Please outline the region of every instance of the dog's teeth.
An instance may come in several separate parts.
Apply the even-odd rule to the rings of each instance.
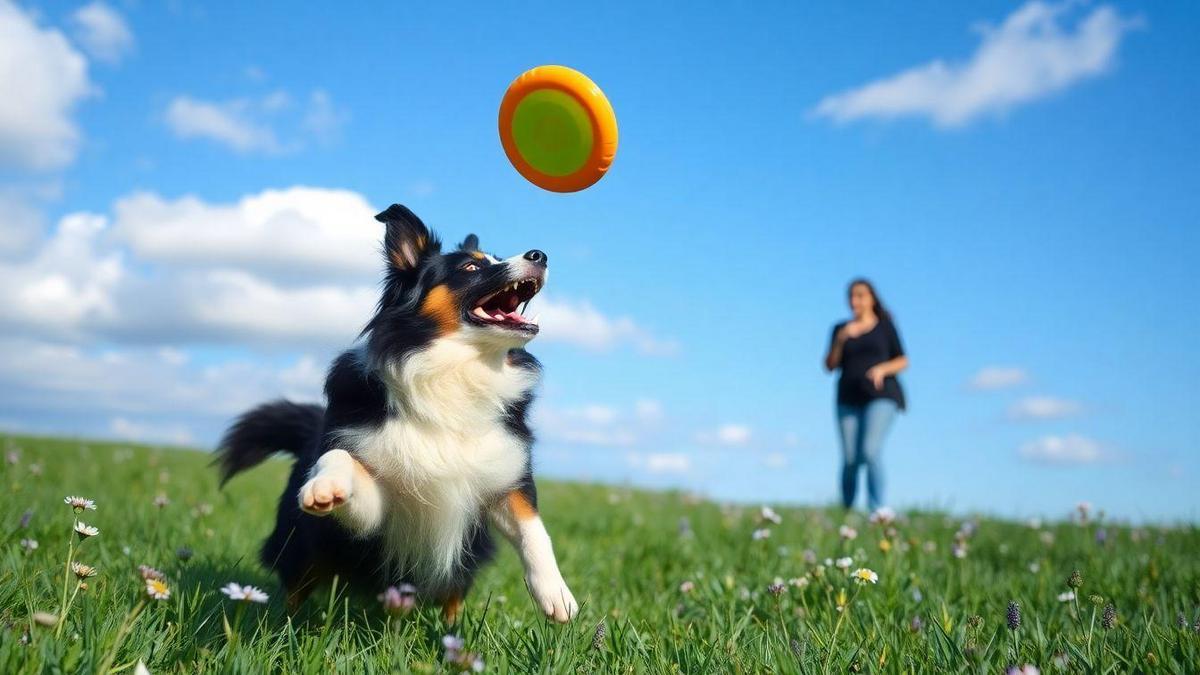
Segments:
[[[539,325],[540,315],[540,313],[539,313],[529,320],[529,324],[530,323],[534,325]]]
[[[480,307],[474,307],[473,313],[478,316],[485,319],[490,319],[491,317]]]

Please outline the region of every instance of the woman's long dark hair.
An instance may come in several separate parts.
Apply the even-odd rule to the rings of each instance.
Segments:
[[[852,280],[847,287],[847,294],[848,296],[855,286],[862,285],[869,291],[872,296],[874,304],[873,311],[880,320],[892,322],[892,315],[885,306],[874,286],[869,280],[863,277],[859,277]]]

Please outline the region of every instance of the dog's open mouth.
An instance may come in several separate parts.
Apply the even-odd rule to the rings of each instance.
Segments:
[[[537,277],[529,277],[511,283],[502,289],[486,296],[476,303],[471,312],[471,316],[479,322],[506,328],[522,330],[536,333],[538,331],[537,316],[528,321],[522,314],[528,303],[540,289],[543,280]]]

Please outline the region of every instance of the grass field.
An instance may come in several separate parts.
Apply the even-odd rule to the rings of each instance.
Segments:
[[[543,481],[542,504],[564,574],[583,606],[578,620],[566,627],[546,623],[531,606],[515,556],[508,550],[481,577],[467,603],[467,620],[453,631],[464,640],[463,654],[479,655],[488,672],[1001,672],[1030,663],[1044,672],[1196,672],[1199,667],[1200,535],[1195,528],[1131,528],[1103,522],[1096,512],[1086,521],[1032,524],[904,512],[890,527],[835,510],[778,508],[779,524],[766,519],[757,507],[728,507],[682,495]],[[338,588],[319,591],[296,617],[287,617],[276,581],[256,564],[256,549],[269,527],[287,464],[275,460],[236,479],[222,493],[203,453],[80,441],[7,437],[0,516],[5,539],[0,554],[0,673],[133,672],[140,659],[153,673],[256,672],[454,672],[472,660],[447,661],[442,638],[448,631],[435,607],[390,617],[374,597],[345,596]],[[259,586],[271,596],[267,604],[234,602],[218,591],[230,581]],[[146,564],[165,572],[169,598],[151,599],[137,566]],[[68,556],[97,568],[84,590],[66,567]],[[77,514],[62,501],[70,494],[94,499],[98,508]],[[100,529],[83,542],[72,532],[76,518]],[[862,567],[877,574],[878,583],[856,583],[851,574]],[[1061,600],[1075,571],[1082,583],[1074,600]],[[1019,603],[1020,627],[1009,629],[1010,602]],[[844,524],[856,530],[854,539],[838,532]]]

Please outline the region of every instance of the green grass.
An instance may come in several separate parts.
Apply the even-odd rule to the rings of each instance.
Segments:
[[[783,520],[765,541],[751,539],[759,524],[757,508],[724,506],[679,494],[543,481],[542,506],[566,579],[583,606],[579,618],[567,627],[549,624],[531,607],[518,562],[509,549],[483,573],[468,600],[466,621],[457,631],[493,672],[964,672],[997,673],[1011,664],[1035,664],[1044,672],[1194,672],[1200,665],[1200,637],[1192,627],[1200,601],[1200,538],[1195,527],[1134,529],[1107,523],[1053,523],[1036,530],[1026,524],[979,518],[961,560],[951,552],[963,520],[936,513],[904,513],[892,534],[859,516],[821,509],[778,509]],[[389,620],[373,597],[348,596],[339,589],[320,590],[294,618],[285,614],[276,581],[255,562],[258,545],[270,527],[287,466],[276,460],[239,477],[222,493],[203,453],[54,439],[8,438],[0,442],[20,456],[0,469],[6,494],[0,505],[0,673],[132,671],[139,659],[156,672],[448,672],[440,640],[447,631],[434,607]],[[100,529],[100,534],[74,546],[74,556],[100,571],[75,597],[60,627],[36,625],[34,612],[59,613],[74,512],[62,502],[67,494],[94,498],[99,508],[77,516]],[[806,562],[806,549],[820,559],[848,556],[879,574],[879,584],[856,586],[842,570]],[[268,605],[235,605],[216,590],[229,581],[258,585],[272,595]],[[172,592],[168,601],[148,600],[137,565],[150,564],[166,572]],[[1083,575],[1076,603],[1058,601],[1073,570]],[[776,597],[767,590],[774,578],[809,578],[806,588],[790,586]],[[1019,602],[1023,619],[1017,632],[1005,627],[1008,602]],[[1114,628],[1102,628],[1103,606],[1111,603],[1118,613]],[[858,529],[856,540],[842,540],[837,530],[845,522]],[[181,545],[195,552],[187,563],[175,555]],[[19,542],[30,537],[41,545],[27,553]],[[153,503],[160,493],[171,501],[162,508]]]

